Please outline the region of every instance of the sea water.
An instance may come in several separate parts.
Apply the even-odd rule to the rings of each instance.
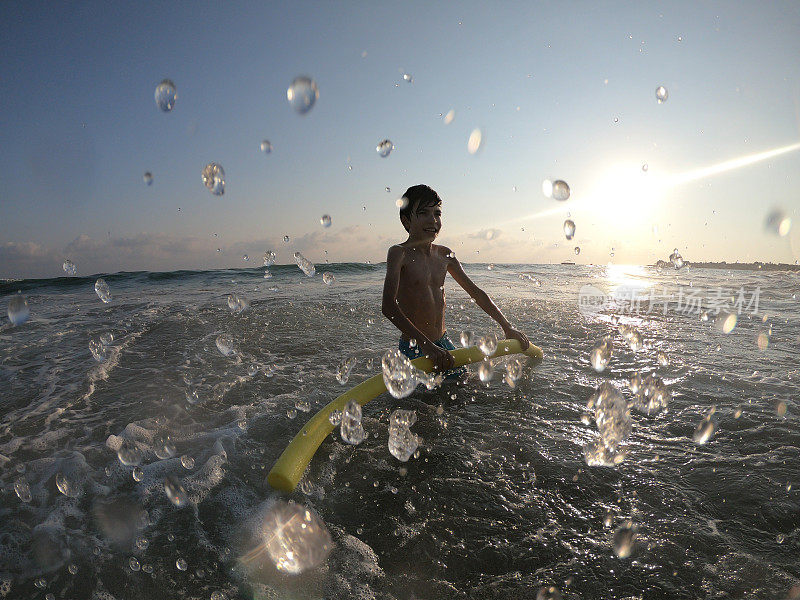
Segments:
[[[545,351],[545,361],[512,366],[516,377],[482,381],[473,365],[466,383],[448,382],[432,392],[421,385],[412,395],[397,401],[387,393],[366,405],[361,419],[367,437],[358,446],[343,443],[335,429],[318,450],[296,492],[281,494],[265,483],[271,465],[311,416],[344,390],[337,380],[337,367],[351,357],[355,363],[347,387],[379,373],[383,353],[397,345],[398,333],[379,312],[384,265],[326,264],[336,283],[326,286],[320,275],[306,277],[295,265],[272,266],[266,283],[261,269],[104,274],[0,283],[3,307],[20,291],[26,297],[31,317],[22,324],[0,326],[0,598],[531,598],[543,587],[548,598],[787,598],[800,579],[800,280],[797,273],[603,266],[467,265],[466,272],[493,298],[509,320]],[[319,517],[331,534],[332,549],[323,565],[297,575],[277,571],[266,547],[263,516],[276,501],[291,500]],[[648,413],[631,410],[631,433],[615,448],[618,464],[588,466],[584,449],[600,439],[594,419],[584,419],[587,401],[603,383],[614,386],[628,403],[636,402],[629,385],[649,376],[667,386],[671,399],[665,409]],[[449,279],[446,324],[452,341],[503,332]],[[395,409],[414,410],[419,447],[406,463],[392,456],[387,448],[390,415]],[[613,350],[602,373],[592,367],[591,350],[599,340],[611,335]],[[113,303],[100,302],[93,286],[100,275],[113,290]],[[589,310],[578,300],[588,289],[602,300]],[[622,334],[637,330],[642,345],[633,350]],[[232,313],[227,298],[233,293],[248,306]],[[100,344],[104,360],[97,362],[90,348]]]

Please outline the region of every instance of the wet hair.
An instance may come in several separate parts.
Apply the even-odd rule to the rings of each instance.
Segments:
[[[402,221],[403,216],[410,220],[412,212],[430,205],[433,206],[440,206],[442,201],[437,192],[428,186],[423,184],[419,184],[408,188],[402,197],[407,201],[399,213]],[[408,231],[408,227],[404,224],[404,228]]]

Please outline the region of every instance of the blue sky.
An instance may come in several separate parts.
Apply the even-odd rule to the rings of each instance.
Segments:
[[[95,2],[69,7],[46,3],[7,2],[0,5],[0,161],[0,277],[58,276],[65,257],[77,262],[80,273],[244,266],[272,248],[285,263],[297,249],[313,261],[382,261],[390,244],[405,239],[394,202],[410,184],[428,183],[443,196],[444,228],[440,237],[465,262],[535,262],[652,263],[678,247],[687,260],[766,260],[792,262],[800,256],[798,226],[784,239],[764,231],[764,217],[775,206],[800,220],[800,153],[797,149],[676,185],[676,175],[800,143],[800,7],[797,3],[669,2],[636,6],[620,3],[517,3],[500,5],[436,3],[293,3],[282,6],[259,3],[174,3],[164,6]],[[303,73],[316,79],[319,101],[307,115],[294,114],[285,97],[289,83]],[[203,187],[199,172],[212,160],[226,169],[226,193],[216,198]],[[173,112],[159,112],[152,95],[162,78],[173,79],[179,95]],[[544,178],[561,178],[571,184],[572,198],[561,204],[541,194]],[[478,127],[485,141],[477,155],[467,153],[467,138]],[[565,240],[561,226],[568,213],[578,226],[574,241]],[[374,148],[385,137],[396,145],[389,158],[380,158]],[[670,99],[658,105],[654,93],[658,84],[667,87]],[[258,150],[263,138],[274,144],[269,156]],[[330,230],[319,226],[322,213],[333,217]],[[441,117],[453,108],[456,118],[447,126]],[[153,186],[143,184],[144,171],[153,172]]]

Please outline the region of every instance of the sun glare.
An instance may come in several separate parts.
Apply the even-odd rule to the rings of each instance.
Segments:
[[[604,170],[598,180],[592,187],[588,195],[592,199],[584,205],[615,224],[645,221],[654,208],[663,197],[668,188],[668,183],[662,176],[647,169],[645,165],[629,163],[617,163]]]

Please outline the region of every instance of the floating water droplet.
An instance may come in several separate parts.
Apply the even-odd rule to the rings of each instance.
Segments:
[[[448,125],[453,122],[454,119],[456,114],[454,109],[450,109],[445,115],[443,120],[445,125]]]
[[[557,180],[552,182],[552,186],[551,197],[558,201],[566,201],[570,196],[571,191],[569,185],[565,181],[561,180]]]
[[[738,317],[736,313],[721,312],[717,317],[715,324],[723,333],[728,334],[732,332],[736,326],[738,321]]]
[[[109,351],[109,347],[105,345],[98,339],[92,339],[89,343],[89,349],[94,359],[98,362],[103,362],[108,359]]]
[[[403,197],[399,198],[395,201],[396,207],[400,209],[401,210],[407,207],[408,205],[408,200],[406,197]]]
[[[326,214],[320,218],[320,222],[323,227],[327,228],[331,226],[332,221],[330,215]]]
[[[417,383],[417,372],[407,357],[397,349],[386,351],[382,357],[382,372],[385,385],[392,396],[399,399],[410,395],[416,387]]]
[[[283,240],[286,243],[288,243],[290,239],[291,238],[287,235],[284,235]]]
[[[71,575],[75,575],[78,571],[78,566],[73,563],[68,566],[68,571]]]
[[[17,326],[24,324],[29,319],[30,313],[26,297],[20,294],[16,294],[8,301],[7,312],[8,318],[12,325]]]
[[[468,142],[467,149],[470,154],[476,154],[481,147],[482,143],[482,133],[480,129],[474,128],[469,137]]]
[[[96,281],[94,288],[96,293],[103,303],[110,303],[112,300],[112,295],[108,286],[104,279],[100,278]]]
[[[178,558],[175,564],[177,569],[181,571],[186,571],[188,567],[188,562],[183,558]]]
[[[496,335],[492,333],[485,335],[480,337],[477,341],[477,345],[481,352],[487,357],[493,355],[497,348],[498,340]]]
[[[463,347],[468,347],[472,345],[473,341],[473,333],[470,331],[462,331],[460,334],[460,342]]]
[[[699,423],[694,432],[693,437],[694,442],[699,445],[705,444],[707,442],[714,436],[716,425],[710,418],[706,418]]]
[[[621,525],[615,532],[612,541],[613,550],[617,557],[622,558],[626,558],[630,557],[634,549],[637,536],[638,527],[629,521]]]
[[[581,251],[580,247],[576,246],[574,249],[574,251],[575,255],[579,255]]]
[[[59,492],[68,497],[76,497],[78,494],[78,487],[71,481],[65,476],[61,473],[57,473],[55,479],[57,488]]]
[[[114,340],[114,336],[111,332],[107,332],[100,335],[99,338],[100,343],[106,346],[108,346],[112,344]]]
[[[294,253],[294,257],[295,261],[300,269],[304,272],[306,276],[311,277],[315,275],[316,270],[314,264],[308,260],[298,251]]]
[[[213,162],[207,164],[203,169],[201,174],[203,183],[205,186],[213,195],[220,196],[224,194],[225,186],[225,175],[224,170],[221,165]]]
[[[685,265],[684,261],[677,248],[675,248],[673,252],[669,257],[669,261],[671,262],[676,269],[680,269]]]
[[[342,415],[342,411],[338,410],[332,410],[329,414],[329,421],[333,426],[337,426],[341,423]]]
[[[238,296],[236,293],[231,293],[227,298],[227,303],[230,310],[234,313],[240,313],[247,309],[250,305],[248,300],[246,298]]]
[[[361,422],[362,416],[362,409],[360,404],[354,400],[350,400],[343,409],[340,425],[340,433],[342,440],[349,444],[356,445],[361,443],[365,438],[365,432]]]
[[[348,382],[351,371],[355,367],[357,360],[355,356],[351,356],[340,362],[336,371],[336,377],[338,382],[342,385],[344,385]]]
[[[765,228],[768,232],[784,238],[791,231],[791,219],[782,209],[776,208],[770,211],[765,219]]]
[[[188,470],[193,469],[195,465],[195,461],[193,457],[187,455],[183,455],[180,459],[183,467]]]
[[[537,591],[536,600],[562,600],[562,595],[557,587],[553,586],[543,586]]]
[[[391,141],[387,139],[385,139],[378,143],[376,150],[380,157],[388,157],[391,152],[394,148],[394,147]]]
[[[494,372],[493,368],[489,360],[482,360],[478,368],[478,372],[479,378],[482,382],[487,383],[493,378]]]
[[[32,497],[31,491],[28,483],[22,476],[15,481],[14,488],[15,492],[18,497],[22,502],[27,503],[31,501]]]
[[[332,285],[335,281],[335,278],[333,274],[329,272],[324,272],[322,276],[322,279],[324,283],[328,285]]]
[[[141,468],[137,466],[132,471],[132,475],[133,479],[137,482],[141,482],[144,476],[144,472]]]
[[[232,356],[236,353],[235,344],[233,338],[228,335],[224,334],[217,337],[215,341],[217,347],[220,353],[227,357]]]
[[[563,229],[567,240],[571,240],[575,233],[576,228],[575,223],[570,219],[564,220]]]
[[[66,259],[63,264],[63,270],[68,276],[72,276],[76,275],[77,271],[77,267],[73,261]]]
[[[599,373],[605,370],[611,358],[613,349],[612,341],[607,338],[603,338],[603,339],[595,343],[590,353],[590,362],[594,370]]]
[[[316,82],[310,78],[305,76],[301,76],[294,79],[287,90],[287,99],[294,110],[299,114],[305,114],[313,107],[319,96],[319,92]]]
[[[126,466],[134,466],[140,464],[142,457],[142,453],[134,444],[124,444],[117,450],[117,455],[120,463]]]
[[[164,79],[156,88],[154,93],[155,101],[159,109],[165,112],[170,112],[174,107],[177,97],[177,91],[173,82],[168,79]]]
[[[145,172],[143,178],[144,183],[149,186],[152,185],[154,179],[152,173],[148,172]]]
[[[185,506],[188,502],[188,497],[179,479],[171,475],[167,475],[164,481],[165,492],[168,498],[173,505],[179,508]]]
[[[603,442],[609,449],[613,450],[630,435],[632,427],[630,412],[625,401],[619,391],[609,383],[603,382],[589,401],[595,405],[595,419],[597,427]]]
[[[250,261],[249,260],[249,255],[245,254],[242,256],[242,260],[246,262]]]
[[[411,410],[402,410],[398,409],[393,412],[390,417],[388,447],[391,454],[396,458],[402,462],[407,462],[412,455],[416,452],[419,444],[419,440],[418,436],[410,431],[410,427],[415,423],[417,419],[415,411]]]
[[[667,355],[667,354],[662,351],[657,353],[657,359],[658,363],[662,366],[668,366],[669,364],[669,359]]]
[[[669,403],[672,397],[670,391],[661,378],[650,375],[642,378],[637,374],[631,378],[629,387],[634,395],[634,399],[631,403],[632,408],[643,414],[650,415],[655,414],[667,409]]]
[[[510,379],[515,382],[519,380],[522,376],[524,366],[523,361],[518,358],[511,358],[506,364],[506,368],[507,374]]]
[[[300,505],[277,500],[270,508],[265,517],[261,527],[262,538],[268,554],[278,570],[293,574],[298,574],[316,567],[325,561],[333,547],[331,537],[323,521],[314,513]]]
[[[267,154],[271,153],[273,148],[271,143],[270,141],[265,139],[261,142],[260,147],[261,151],[266,154]]]
[[[274,264],[276,259],[276,255],[274,251],[268,250],[264,255],[263,262],[263,266],[268,267]]]
[[[168,459],[174,456],[177,452],[177,451],[169,436],[164,437],[159,437],[154,440],[154,452],[157,457],[162,460]]]
[[[655,91],[656,98],[659,104],[665,103],[668,98],[668,93],[667,89],[663,86],[658,86]]]
[[[137,558],[133,557],[130,557],[128,563],[130,570],[134,572],[138,572],[140,569],[140,564]]]

